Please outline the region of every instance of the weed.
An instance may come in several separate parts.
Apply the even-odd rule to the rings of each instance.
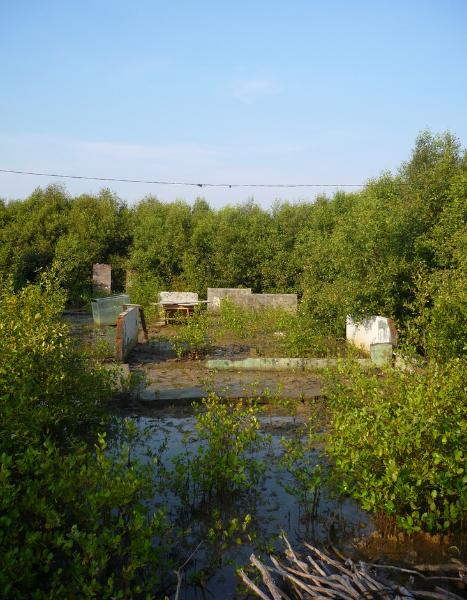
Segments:
[[[194,509],[196,504],[205,502],[209,504],[214,496],[225,498],[235,490],[249,490],[258,484],[265,471],[265,466],[254,458],[254,454],[265,444],[265,439],[259,434],[260,424],[255,414],[258,410],[254,403],[244,407],[241,401],[235,404],[224,404],[212,392],[209,397],[202,400],[207,412],[201,412],[197,406],[193,405],[197,421],[196,429],[198,434],[196,451],[190,448],[193,442],[187,433],[183,441],[185,451],[173,459],[175,468],[173,474],[172,487],[183,503]]]
[[[308,429],[304,438],[304,431],[300,428],[299,434],[289,439],[281,438],[281,445],[284,452],[280,461],[280,468],[286,470],[292,477],[292,482],[280,483],[286,492],[297,498],[297,501],[304,511],[307,520],[316,517],[321,490],[325,481],[322,466],[316,462],[316,450],[317,436],[314,431],[314,417],[312,414],[308,420]]]
[[[262,395],[265,400],[266,398],[267,404],[267,408],[269,415],[271,428],[273,428],[273,422],[272,418],[275,406],[283,405],[282,395],[283,385],[282,381],[278,381],[278,392],[273,393],[267,388],[263,391]]]
[[[206,354],[210,346],[210,341],[207,337],[209,326],[209,319],[206,311],[195,310],[195,314],[182,320],[182,324],[174,335],[170,339],[170,343],[172,348],[176,353],[179,358],[186,357],[194,359],[200,358]]]

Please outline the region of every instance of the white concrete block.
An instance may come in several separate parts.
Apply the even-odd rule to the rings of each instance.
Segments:
[[[359,321],[355,321],[348,315],[346,326],[346,339],[358,347],[369,352],[371,344],[389,343],[396,347],[398,334],[395,328],[393,320],[382,316],[375,316]]]
[[[198,293],[188,292],[159,292],[158,297],[158,302],[179,304],[187,303],[198,302]]]

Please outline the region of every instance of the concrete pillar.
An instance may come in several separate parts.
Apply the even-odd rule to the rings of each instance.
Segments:
[[[111,265],[107,264],[99,264],[93,264],[93,271],[92,275],[93,279],[93,294],[100,293],[105,293],[107,294],[111,292]]]

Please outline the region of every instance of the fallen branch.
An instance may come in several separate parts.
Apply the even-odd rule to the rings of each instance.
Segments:
[[[258,560],[254,553],[250,557],[250,562],[260,572],[267,591],[261,589],[249,579],[243,571],[239,572],[240,576],[249,589],[263,600],[301,600],[308,598],[315,600],[400,600],[404,599],[421,600],[461,600],[460,596],[439,587],[434,591],[410,591],[396,582],[376,574],[368,569],[394,570],[417,576],[423,581],[434,579],[456,581],[464,581],[466,565],[455,559],[448,565],[419,565],[413,569],[407,569],[385,565],[367,564],[359,561],[358,566],[338,552],[334,553],[344,561],[343,564],[331,558],[324,552],[304,542],[304,546],[311,551],[311,555],[306,555],[306,563],[300,554],[293,549],[284,533],[285,557],[281,560],[278,556],[270,555],[272,566],[268,566]],[[459,572],[459,577],[447,577],[443,576],[427,577],[421,572]],[[284,585],[289,587],[290,591],[285,592],[281,589]],[[278,579],[272,578],[274,573]]]

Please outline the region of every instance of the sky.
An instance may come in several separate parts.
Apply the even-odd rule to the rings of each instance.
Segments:
[[[463,0],[283,0],[196,0],[106,0],[54,1],[0,0],[0,169],[90,177],[210,184],[333,184],[350,191],[344,184],[360,184],[386,170],[395,171],[401,162],[408,159],[419,131],[429,128],[434,133],[451,130],[467,146],[467,2]],[[26,198],[38,187],[63,181],[71,195],[97,191],[107,186],[130,204],[151,193],[166,202],[181,198],[192,204],[199,195],[216,208],[253,198],[266,209],[277,199],[314,199],[322,190],[331,195],[336,188],[208,187],[107,182],[0,173],[0,199]]]

